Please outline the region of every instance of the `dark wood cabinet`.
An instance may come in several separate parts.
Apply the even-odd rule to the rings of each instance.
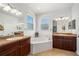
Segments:
[[[62,42],[60,37],[58,37],[54,36],[53,39],[53,47],[56,48],[62,48]]]
[[[19,48],[18,44],[20,43],[16,42],[12,42],[12,43],[4,45],[0,47],[0,56],[9,56],[7,55],[12,56],[17,55],[18,51],[18,46]]]
[[[18,40],[14,42],[12,42],[8,44],[1,46],[0,47],[0,56],[25,56],[29,54],[30,52],[30,37],[26,38],[23,39],[19,40]]]
[[[72,36],[53,36],[53,47],[55,48],[64,49],[65,50],[76,51],[76,37]]]

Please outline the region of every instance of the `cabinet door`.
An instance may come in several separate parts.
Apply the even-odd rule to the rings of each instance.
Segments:
[[[26,49],[27,47],[26,51],[26,55],[28,55],[30,52],[30,39],[28,39],[26,43]]]
[[[53,39],[53,47],[56,48],[60,48],[61,50],[62,46],[62,39],[64,38],[55,36]]]
[[[17,51],[19,51],[15,48],[12,49],[8,51],[8,52],[3,55],[7,56],[17,56],[18,55]]]
[[[20,56],[25,56],[26,54],[26,48],[27,50],[26,46],[21,46],[20,49]]]
[[[28,39],[23,39],[23,40],[19,42],[21,43],[20,54],[21,56],[25,56],[29,54],[30,52],[30,38],[26,38]]]
[[[76,51],[76,40],[75,42],[76,38],[72,37],[65,37],[62,43],[63,43],[62,46],[63,44],[63,49],[72,51]]]
[[[0,56],[17,56],[18,50],[18,42],[12,42],[12,43],[5,45],[1,47],[0,48]]]

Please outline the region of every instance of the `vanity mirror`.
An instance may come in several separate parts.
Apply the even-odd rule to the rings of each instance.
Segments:
[[[53,24],[54,28],[53,26],[53,32],[58,32],[63,33],[72,32],[72,29],[75,29],[75,24],[76,20],[74,18],[72,21],[71,17],[65,16],[64,17],[60,17],[54,18]]]

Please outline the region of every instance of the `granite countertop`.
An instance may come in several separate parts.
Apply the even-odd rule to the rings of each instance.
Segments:
[[[21,40],[24,38],[27,38],[31,36],[15,36],[17,37],[13,37],[5,38],[0,38],[0,46],[2,46],[16,41]]]

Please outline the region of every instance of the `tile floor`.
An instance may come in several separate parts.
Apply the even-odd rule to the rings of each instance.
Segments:
[[[31,55],[33,56],[77,56],[77,54],[75,52],[64,50],[53,48],[54,49],[50,50],[38,53],[34,54]]]

